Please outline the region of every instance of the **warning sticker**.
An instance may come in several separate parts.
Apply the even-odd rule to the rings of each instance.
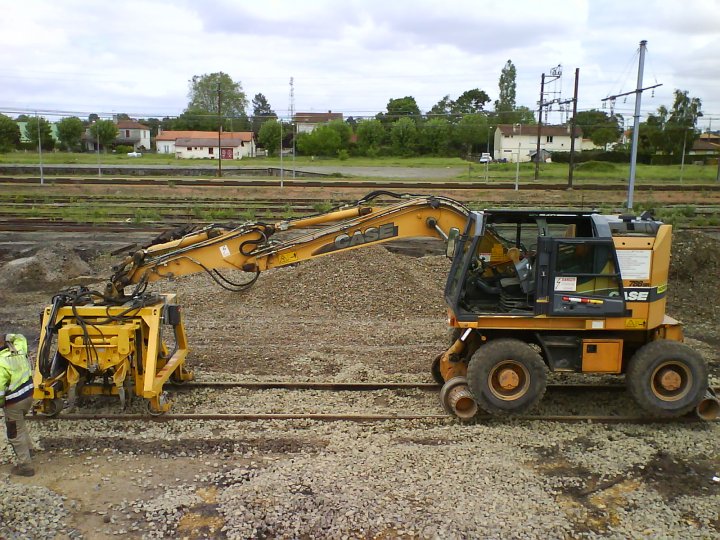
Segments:
[[[289,264],[298,261],[298,256],[296,252],[289,252],[287,253],[283,253],[278,256],[278,260],[280,264]]]
[[[561,291],[572,292],[576,291],[577,278],[573,276],[567,276],[563,277],[555,277],[555,282],[554,291]]]
[[[650,278],[651,260],[652,251],[648,250],[618,250],[617,255],[622,279],[627,280],[646,280]]]
[[[494,244],[491,250],[491,258],[496,260],[502,258],[504,254],[504,249],[502,245],[502,244],[498,243]]]
[[[644,328],[646,324],[646,320],[645,319],[635,318],[630,318],[626,319],[625,324],[626,328]]]
[[[227,245],[221,245],[219,249],[220,249],[221,255],[225,258],[230,257],[230,250]]]
[[[555,290],[558,291],[574,292],[577,288],[577,278],[574,276],[565,276],[561,277],[555,277]]]
[[[490,262],[492,259],[492,254],[490,253],[480,253],[479,256],[479,258],[484,260],[486,262]]]

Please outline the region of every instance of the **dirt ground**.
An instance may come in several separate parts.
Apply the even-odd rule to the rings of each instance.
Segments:
[[[220,379],[430,382],[429,361],[442,349],[446,339],[446,315],[442,294],[449,263],[443,256],[409,257],[374,247],[269,272],[247,293],[233,294],[218,289],[202,274],[157,286],[162,291],[179,293],[192,350],[189,363],[207,378]],[[162,498],[170,486],[192,485],[203,503],[193,503],[180,520],[175,534],[188,538],[213,537],[223,523],[216,509],[218,489],[205,479],[259,462],[293,459],[331,437],[302,436],[303,426],[289,430],[280,426],[275,434],[252,436],[249,428],[240,442],[218,426],[206,437],[192,435],[182,441],[182,447],[159,444],[156,432],[141,433],[142,427],[128,427],[134,437],[128,444],[102,438],[102,429],[116,430],[98,423],[86,437],[61,422],[38,437],[38,476],[17,481],[27,485],[43,486],[62,496],[70,513],[67,524],[74,533],[62,532],[59,538],[82,534],[87,538],[136,537],[160,537],[164,528],[154,529],[146,508],[135,512],[130,502]],[[55,291],[68,281],[90,283],[108,275],[110,248],[128,241],[120,235],[115,240],[98,242],[64,242],[36,238],[19,252],[6,246],[0,254],[0,265],[34,255],[43,263],[5,274],[0,293],[0,331],[19,331],[28,336],[34,349],[38,336],[38,315]],[[684,322],[690,342],[709,360],[715,385],[720,381],[720,242],[701,233],[681,232],[675,236],[667,312]],[[720,467],[717,455],[703,458],[691,454],[677,459],[696,460],[654,480],[651,473],[637,473],[642,482],[679,485],[687,480],[688,468],[704,479]],[[583,472],[557,454],[539,459],[552,475],[577,475]],[[622,491],[638,487],[631,482],[605,494],[596,503],[604,508],[622,499]],[[663,454],[653,457],[653,470],[663,470]],[[367,538],[413,538],[396,532]],[[609,530],[591,522],[588,530],[598,533]],[[237,444],[248,444],[247,452],[237,451]]]

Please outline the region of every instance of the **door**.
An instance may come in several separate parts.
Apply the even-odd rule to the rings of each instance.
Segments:
[[[625,304],[621,278],[614,245],[611,238],[543,238],[540,242],[540,251],[544,256],[539,258],[538,275],[538,299],[544,300],[536,304],[536,312],[556,316],[588,316],[592,317],[621,316],[625,314]]]

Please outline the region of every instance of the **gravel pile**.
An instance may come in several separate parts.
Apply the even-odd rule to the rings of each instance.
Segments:
[[[44,247],[38,250],[29,250],[25,255],[13,259],[5,263],[0,270],[0,288],[18,292],[43,291],[63,288],[69,285],[77,278],[90,276],[93,272],[89,264],[82,259],[69,245],[58,244]]]
[[[451,421],[322,424],[308,421],[227,424],[218,422],[143,424],[142,436],[128,432],[126,424],[103,422],[65,423],[60,431],[48,424],[33,424],[35,433],[51,447],[69,447],[75,460],[103,457],[111,447],[113,467],[134,478],[143,495],[109,507],[106,534],[150,538],[173,537],[204,538],[500,538],[713,538],[720,534],[720,484],[716,480],[718,426],[701,425],[617,426],[500,421],[461,427]],[[202,465],[202,473],[179,480],[180,470],[158,478],[160,465],[189,459]],[[53,529],[38,526],[35,532],[53,536]],[[191,523],[207,525],[191,530]]]
[[[68,528],[65,520],[68,515],[65,505],[66,498],[43,487],[23,484],[11,480],[7,474],[0,474],[0,538],[11,540],[52,538],[62,533],[68,538],[79,538],[76,532]]]

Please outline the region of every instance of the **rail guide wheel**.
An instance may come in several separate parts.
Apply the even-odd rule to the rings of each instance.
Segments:
[[[495,339],[481,346],[473,355],[469,363],[467,377],[470,390],[481,408],[492,414],[522,414],[535,407],[544,395],[547,384],[547,376],[546,367],[540,355],[527,343],[514,339]]]
[[[708,385],[708,368],[701,355],[683,343],[661,339],[649,343],[640,348],[630,360],[626,373],[626,383],[629,391],[639,406],[651,414],[669,417],[681,416],[693,410],[703,397]]]

